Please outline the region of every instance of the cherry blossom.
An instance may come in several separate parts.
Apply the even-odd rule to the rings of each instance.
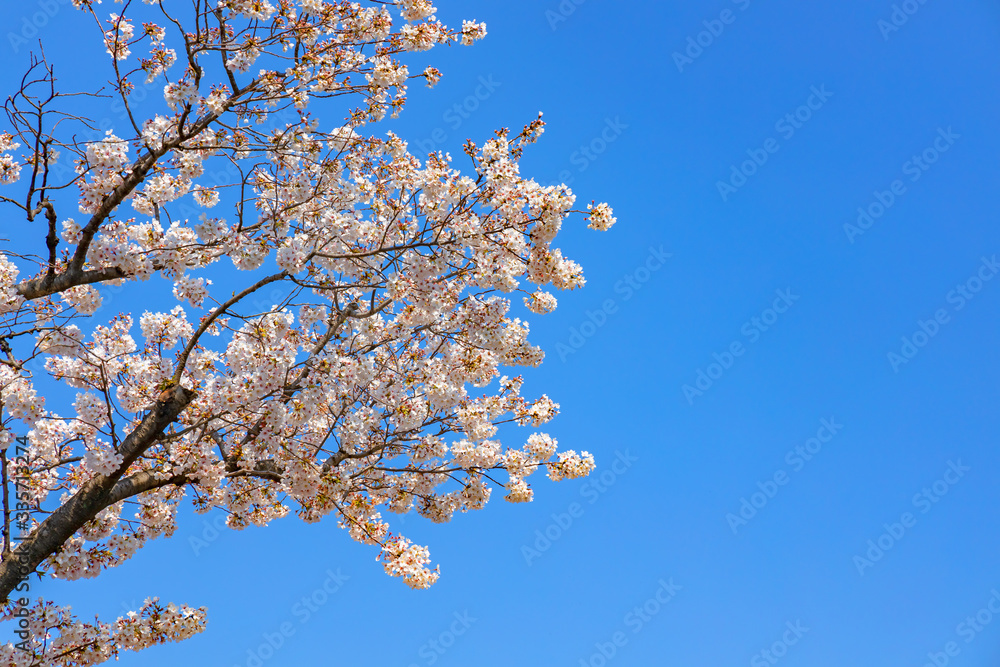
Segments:
[[[150,602],[113,622],[84,623],[55,602],[14,599],[21,564],[57,579],[90,578],[135,557],[149,541],[174,534],[183,502],[202,512],[224,513],[233,531],[293,515],[306,522],[333,521],[378,556],[387,574],[418,590],[442,577],[428,550],[396,530],[392,515],[414,513],[438,524],[487,505],[495,488],[506,502],[525,503],[535,496],[527,481],[583,478],[596,467],[588,451],[559,451],[556,439],[538,430],[558,416],[559,405],[515,373],[542,364],[545,352],[531,341],[531,326],[557,306],[555,291],[584,287],[583,268],[552,245],[565,224],[608,230],[616,221],[606,203],[575,210],[576,197],[566,185],[543,186],[521,171],[521,158],[544,134],[542,117],[464,145],[460,162],[445,152],[419,158],[377,121],[402,112],[411,78],[433,85],[443,76],[434,66],[410,71],[409,52],[478,41],[487,26],[467,19],[457,31],[440,22],[431,1],[332,3],[321,0],[215,0],[194,8],[146,1],[98,23],[116,93],[126,107],[137,81],[163,91],[158,115],[130,120],[85,141],[74,132],[75,110],[58,96],[34,108],[35,88],[22,89],[12,104],[43,111],[11,115],[11,128],[0,136],[0,200],[39,229],[0,249],[0,444],[27,436],[22,495],[46,510],[34,517],[29,538],[13,546],[6,524],[0,579],[6,621],[25,616],[33,632],[27,651],[0,645],[2,664],[89,665],[204,630],[205,610]],[[318,117],[318,101],[332,98],[345,108],[342,118]],[[83,26],[98,18],[89,0],[74,0]],[[47,62],[33,62],[43,88],[53,81]],[[135,67],[118,67],[135,51],[149,48]],[[503,424],[521,427],[523,436],[501,438]]]

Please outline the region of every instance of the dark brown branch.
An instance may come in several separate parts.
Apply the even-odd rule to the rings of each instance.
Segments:
[[[158,477],[147,471],[142,471],[119,481],[111,491],[109,499],[109,506],[144,492],[171,485],[181,486],[191,481],[185,473],[173,475],[167,478]]]
[[[112,503],[114,489],[129,466],[154,444],[168,426],[173,423],[194,397],[196,392],[177,386],[167,400],[157,402],[132,433],[125,438],[119,451],[124,460],[117,470],[109,475],[97,474],[87,482],[67,501],[45,519],[26,540],[20,543],[0,565],[0,601],[6,601],[15,587],[47,558],[55,553],[84,525]]]
[[[48,226],[48,233],[46,237],[46,243],[49,253],[49,260],[45,280],[51,282],[55,277],[57,258],[57,248],[59,241],[56,229],[58,220],[54,207],[47,199],[40,201],[39,208],[45,209]]]
[[[62,292],[76,286],[108,281],[126,277],[126,273],[118,267],[108,267],[94,270],[75,270],[71,269],[50,278],[48,274],[19,283],[15,288],[19,295],[29,301]]]

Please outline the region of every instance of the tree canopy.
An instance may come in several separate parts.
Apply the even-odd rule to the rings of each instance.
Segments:
[[[578,216],[592,228],[606,231],[616,220],[606,203],[579,208],[566,185],[543,186],[519,172],[521,153],[543,133],[541,115],[516,132],[503,129],[481,144],[467,141],[459,160],[438,152],[418,161],[401,137],[378,128],[378,120],[401,113],[411,79],[432,87],[443,76],[434,66],[411,74],[406,55],[441,45],[470,44],[486,35],[486,25],[466,20],[459,30],[442,25],[429,1],[213,0],[123,2],[112,14],[90,0],[74,0],[82,33],[104,41],[108,66],[85,92],[63,91],[41,44],[19,88],[6,98],[7,129],[0,136],[0,197],[14,233],[0,253],[0,435],[3,457],[3,539],[0,580],[5,619],[16,624],[20,639],[0,647],[0,663],[16,665],[88,665],[204,630],[205,610],[151,600],[119,620],[83,622],[56,601],[29,598],[25,584],[38,574],[65,580],[92,577],[133,557],[149,540],[175,532],[178,507],[188,497],[198,512],[225,511],[229,528],[261,526],[292,513],[311,523],[332,515],[353,539],[376,549],[387,573],[418,589],[432,585],[440,575],[426,549],[393,530],[385,515],[415,512],[437,523],[485,505],[496,487],[510,503],[531,501],[530,475],[541,469],[552,481],[585,476],[595,465],[587,451],[563,450],[540,428],[559,412],[549,396],[522,396],[522,379],[504,368],[537,366],[545,355],[531,342],[523,311],[542,315],[556,308],[555,291],[583,286],[582,268],[552,245],[563,220]],[[81,100],[112,94],[125,120],[91,141],[98,127]],[[140,118],[131,97],[139,85],[163,89],[160,113]],[[139,282],[176,302],[162,311],[126,287]],[[501,445],[497,428],[510,422],[529,428],[520,441]]]

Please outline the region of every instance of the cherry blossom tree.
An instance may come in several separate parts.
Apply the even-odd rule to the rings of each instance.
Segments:
[[[39,575],[68,580],[96,576],[132,557],[150,540],[176,531],[178,506],[187,497],[197,512],[225,512],[230,529],[261,526],[292,513],[310,523],[332,515],[354,540],[374,547],[387,573],[421,589],[438,580],[427,550],[391,529],[384,515],[414,512],[437,523],[484,506],[497,486],[510,503],[532,500],[528,477],[541,468],[552,481],[585,476],[595,465],[588,452],[558,451],[555,439],[537,429],[555,417],[559,406],[546,396],[522,397],[522,378],[503,369],[538,366],[544,353],[528,341],[529,325],[516,313],[546,314],[557,306],[549,288],[568,290],[584,285],[581,268],[551,245],[564,219],[577,216],[591,228],[606,231],[616,220],[605,203],[577,210],[569,187],[541,185],[520,175],[519,159],[544,131],[540,115],[516,133],[503,129],[480,145],[468,140],[463,149],[467,173],[460,173],[447,153],[430,154],[423,163],[378,122],[403,110],[408,82],[438,83],[439,70],[408,71],[407,53],[484,38],[486,25],[466,20],[459,30],[442,25],[428,0],[332,2],[314,0],[126,0],[109,13],[95,0],[73,0],[82,32],[91,29],[107,51],[107,70],[93,84],[123,107],[124,122],[102,134],[81,110],[96,93],[63,92],[41,44],[18,90],[5,103],[7,131],[0,135],[0,200],[17,235],[0,246],[0,435],[3,505],[0,587],[4,618],[19,634],[0,649],[2,665],[90,665],[204,630],[205,610],[151,600],[121,619],[84,623],[59,603],[22,594]],[[158,113],[139,118],[133,96],[138,85],[163,90]],[[528,427],[517,443],[502,445],[496,435],[504,423]]]

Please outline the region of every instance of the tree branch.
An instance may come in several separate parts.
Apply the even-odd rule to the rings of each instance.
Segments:
[[[177,386],[167,400],[157,402],[132,433],[125,438],[119,450],[124,460],[118,469],[110,475],[98,474],[88,481],[67,501],[45,519],[30,536],[16,547],[9,557],[0,562],[0,602],[6,601],[14,588],[47,558],[55,553],[84,525],[112,503],[115,488],[131,464],[155,442],[169,425],[174,422],[195,396],[192,390]],[[127,482],[133,486],[137,484],[137,480]]]

